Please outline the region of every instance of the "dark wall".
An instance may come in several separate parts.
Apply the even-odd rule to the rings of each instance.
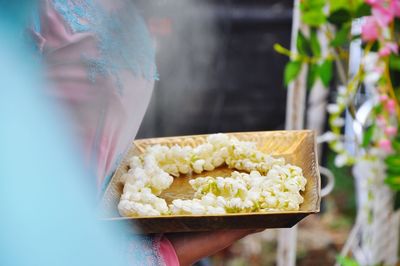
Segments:
[[[143,11],[156,37],[157,49],[157,62],[160,79],[156,84],[151,103],[137,138],[149,137],[239,131],[266,130],[280,129],[284,126],[286,91],[282,85],[282,75],[286,58],[275,53],[272,46],[277,42],[289,48],[291,25],[291,1],[172,1],[157,5],[144,7]]]

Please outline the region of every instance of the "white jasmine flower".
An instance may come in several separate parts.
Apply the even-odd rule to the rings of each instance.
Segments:
[[[134,156],[130,158],[128,162],[129,162],[129,166],[131,169],[135,169],[137,167],[143,167],[142,163],[139,157],[138,156]]]
[[[333,113],[338,113],[340,110],[340,106],[337,104],[328,104],[327,107],[327,111],[332,114]]]
[[[196,161],[193,164],[193,168],[194,172],[195,172],[199,174],[199,173],[203,172],[203,167],[205,163],[205,160],[201,159]]]
[[[334,126],[339,127],[343,127],[345,123],[345,121],[342,117],[338,117],[336,118],[330,123]]]
[[[368,86],[375,86],[375,85],[379,80],[381,78],[382,74],[378,72],[368,72],[370,73],[366,73],[364,79],[364,83]]]
[[[304,191],[306,183],[301,168],[285,163],[284,158],[276,158],[258,151],[255,142],[243,142],[222,133],[208,136],[207,142],[194,148],[175,146],[171,147],[156,145],[149,147],[143,157],[133,156],[129,162],[131,168],[122,178],[125,184],[118,208],[122,216],[146,216],[166,214],[191,214],[195,215],[212,214],[222,214],[228,212],[266,211],[283,210],[297,210],[303,201],[300,191]],[[193,199],[189,200],[176,199],[168,206],[164,199],[157,197],[161,192],[171,186],[173,179],[172,175],[177,177],[181,174],[188,174],[192,172],[200,173],[204,171],[211,171],[225,163],[236,170],[243,170],[249,173],[232,172],[231,177],[201,177],[188,181],[195,191]]]
[[[345,154],[338,154],[335,158],[334,163],[336,167],[341,167],[345,166],[348,162],[348,156]]]
[[[317,137],[317,141],[318,143],[329,142],[336,140],[337,140],[341,137],[339,135],[334,133],[330,131],[329,131]]]

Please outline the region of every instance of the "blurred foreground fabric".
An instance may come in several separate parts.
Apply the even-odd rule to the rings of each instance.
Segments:
[[[127,249],[118,228],[109,228],[99,222],[95,209],[95,190],[85,183],[88,174],[84,170],[74,142],[70,138],[68,128],[69,123],[65,117],[42,93],[42,88],[46,85],[41,78],[41,66],[32,58],[28,48],[21,44],[21,40],[26,16],[33,6],[31,1],[0,1],[0,148],[0,265],[126,265],[136,254],[139,258],[145,256],[131,250],[130,257],[124,256]],[[131,236],[130,243],[134,243]]]

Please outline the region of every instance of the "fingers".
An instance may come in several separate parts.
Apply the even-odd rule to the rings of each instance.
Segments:
[[[174,247],[181,265],[190,265],[204,257],[212,255],[234,243],[236,241],[250,234],[263,231],[265,229],[239,229],[235,230],[221,230],[209,232],[187,233],[178,233],[166,235]]]

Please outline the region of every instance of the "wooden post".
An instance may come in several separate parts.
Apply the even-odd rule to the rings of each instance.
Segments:
[[[288,90],[287,99],[285,129],[289,130],[300,129],[304,128],[305,101],[306,97],[306,70],[304,66],[298,78],[288,86]],[[277,264],[279,266],[294,266],[296,261],[297,225],[292,228],[279,230],[278,237]],[[300,19],[299,0],[294,0],[292,29],[291,48],[291,52],[296,52],[296,45],[297,33],[300,27]]]

